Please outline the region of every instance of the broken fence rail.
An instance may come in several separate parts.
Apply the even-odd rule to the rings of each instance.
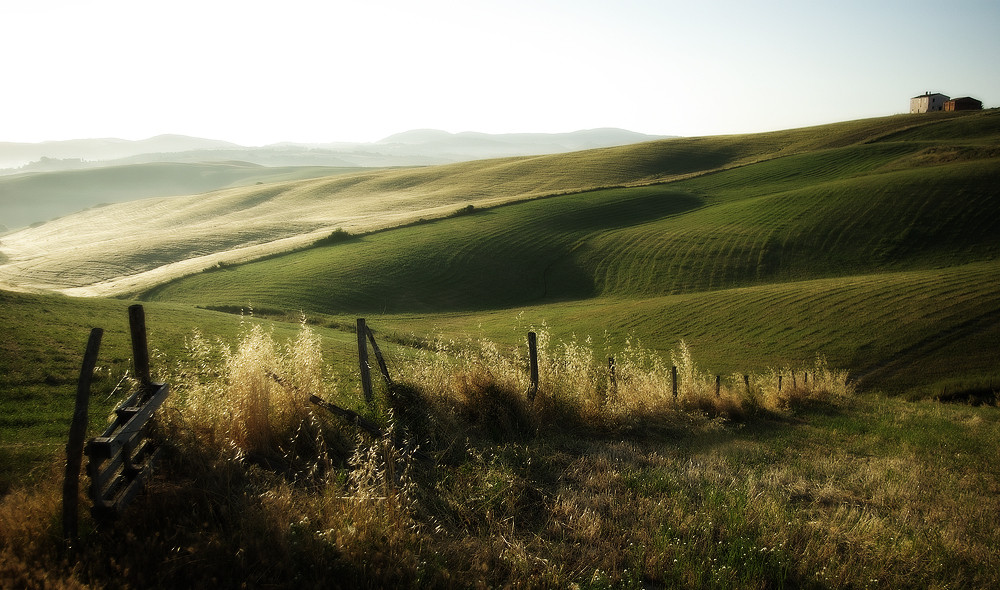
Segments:
[[[89,459],[87,469],[91,481],[90,496],[93,503],[91,510],[96,520],[107,520],[117,518],[145,485],[162,451],[162,447],[149,437],[150,419],[166,398],[169,392],[168,384],[153,384],[153,392],[142,390],[132,395],[115,410],[115,418],[102,435],[92,439],[86,444],[85,453]]]

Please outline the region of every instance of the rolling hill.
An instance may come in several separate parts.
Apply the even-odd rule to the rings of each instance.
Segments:
[[[306,245],[336,228],[361,233],[447,215],[467,205],[482,207],[546,196],[613,187],[659,184],[781,158],[771,166],[796,165],[789,157],[849,146],[862,146],[911,129],[948,121],[903,116],[755,135],[676,139],[553,155],[477,161],[416,169],[363,172],[321,179],[230,189],[208,194],[118,204],[56,220],[39,227],[4,236],[0,248],[8,263],[0,265],[0,284],[19,289],[54,289],[81,295],[109,295],[141,291],[161,282],[223,263],[238,262]],[[916,157],[928,145],[918,140],[885,141],[883,159]],[[849,164],[839,164],[837,169],[822,174],[850,173]],[[843,153],[811,164],[822,169]],[[853,157],[863,169],[866,151]],[[762,174],[793,174],[764,168]],[[734,182],[758,182],[757,178],[745,177]],[[994,119],[982,116],[987,128]]]
[[[0,169],[8,169],[17,168],[41,159],[60,160],[74,160],[78,162],[114,160],[149,153],[174,153],[198,150],[220,150],[240,147],[229,142],[178,135],[161,135],[143,140],[133,141],[114,138],[82,139],[33,143],[0,142]]]
[[[641,186],[586,191],[510,204],[447,219],[360,236],[352,240],[182,278],[146,291],[144,298],[234,309],[250,304],[268,309],[326,314],[389,314],[392,323],[419,329],[408,317],[463,312],[469,319],[457,332],[481,323],[484,313],[501,324],[506,310],[528,308],[560,331],[633,333],[665,351],[682,338],[695,342],[719,371],[734,371],[747,361],[777,365],[799,361],[820,352],[876,386],[901,388],[992,376],[1000,330],[1000,202],[995,188],[1000,182],[999,117],[993,112],[965,118],[935,118],[888,130],[889,123],[914,123],[914,118],[891,119],[849,124],[786,134],[655,143],[612,152],[619,157],[599,169],[607,184],[647,183]],[[541,167],[539,160],[517,160],[495,166]],[[584,152],[561,162],[604,156],[606,152]],[[938,352],[964,350],[961,361]],[[555,171],[515,178],[553,178]]]
[[[527,310],[562,333],[632,335],[663,351],[683,338],[695,344],[717,371],[738,371],[747,363],[781,365],[821,355],[881,388],[945,387],[957,380],[986,381],[996,374],[1000,305],[996,288],[1000,256],[1000,112],[981,113],[891,117],[761,134],[667,140],[556,155],[478,161],[416,169],[370,171],[224,190],[198,196],[148,200],[107,206],[3,237],[0,276],[9,287],[54,289],[77,295],[123,295],[223,309],[257,308],[291,316],[302,312],[340,323],[354,314],[383,314],[400,333],[427,331],[429,325],[460,333],[481,324],[501,334],[517,310]],[[323,242],[338,227],[353,235],[349,239]]]
[[[469,132],[455,134],[437,130],[417,130],[396,134],[373,143],[281,143],[257,147],[247,147],[221,141],[175,135],[163,135],[143,140],[97,139],[22,143],[0,142],[0,233],[47,221],[94,206],[152,197],[198,194],[229,187],[339,174],[352,168],[372,168],[425,166],[479,159],[559,153],[642,142],[662,138],[618,129],[593,129],[566,133],[544,134],[492,134]]]

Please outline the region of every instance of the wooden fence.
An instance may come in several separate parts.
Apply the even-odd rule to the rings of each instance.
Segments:
[[[67,454],[63,518],[66,541],[71,547],[77,536],[77,503],[82,453],[89,457],[87,471],[91,481],[89,496],[92,503],[91,511],[96,521],[103,522],[119,517],[148,481],[163,449],[150,434],[153,415],[169,394],[169,385],[151,382],[143,306],[133,305],[128,309],[135,373],[140,388],[115,410],[114,419],[102,434],[83,445],[86,431],[90,382],[97,358],[103,331],[97,327],[91,332],[77,389],[76,405],[71,426]],[[366,404],[373,406],[374,396],[368,350],[370,344],[384,382],[391,390],[393,382],[386,363],[372,331],[362,317],[357,322],[358,355],[362,389]],[[374,437],[382,438],[386,435],[377,424],[355,412],[311,395],[310,401],[362,429]],[[526,396],[530,405],[539,391],[539,367],[536,333],[528,332],[528,354],[529,388]],[[618,388],[615,359],[608,357],[609,390],[613,392]],[[677,399],[679,387],[677,367],[673,365],[671,372],[673,398]],[[716,375],[715,392],[719,397],[721,376]],[[749,375],[744,375],[743,380],[749,395],[750,389]],[[778,375],[778,390],[782,389],[782,376]],[[792,373],[792,385],[796,387],[796,375]],[[809,374],[803,373],[804,382],[808,384]]]
[[[149,479],[163,448],[149,435],[153,415],[167,397],[170,388],[165,384],[151,382],[144,311],[140,304],[129,307],[129,319],[135,375],[140,387],[114,411],[114,420],[101,435],[83,444],[88,424],[88,411],[91,379],[98,356],[103,330],[95,327],[91,332],[77,389],[76,401],[67,448],[67,463],[63,494],[63,516],[64,538],[71,549],[77,539],[79,477],[83,454],[89,457],[87,472],[91,482],[88,495],[92,503],[91,512],[97,522],[105,522],[119,517]]]

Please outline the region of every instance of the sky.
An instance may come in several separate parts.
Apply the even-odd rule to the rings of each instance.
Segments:
[[[928,91],[979,98],[987,108],[1000,106],[1000,0],[810,0],[774,1],[732,0],[385,0],[317,1],[143,0],[0,0],[0,141],[27,142],[102,137],[139,140],[161,134],[192,135],[254,146],[286,141],[309,143],[375,141],[395,133],[418,128],[495,133],[529,132],[554,133],[611,126],[656,135],[698,136],[769,131],[908,112],[909,98]]]

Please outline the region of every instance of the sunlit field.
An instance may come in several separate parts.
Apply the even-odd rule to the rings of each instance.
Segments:
[[[763,134],[677,139],[567,154],[364,172],[229,188],[206,194],[109,205],[0,237],[0,587],[105,588],[163,587],[982,588],[997,586],[1000,424],[995,400],[1000,384],[1000,111],[889,117]],[[172,391],[154,419],[165,453],[151,481],[119,521],[102,525],[83,509],[79,541],[70,552],[62,539],[61,500],[64,454],[84,347],[91,327],[106,329],[92,387],[89,437],[102,431],[107,417],[137,386],[125,310],[138,301],[145,306],[154,378]],[[374,399],[366,404],[359,362],[357,318],[366,318],[391,376],[389,383],[372,360]],[[531,380],[527,333],[538,337],[538,383]]]

